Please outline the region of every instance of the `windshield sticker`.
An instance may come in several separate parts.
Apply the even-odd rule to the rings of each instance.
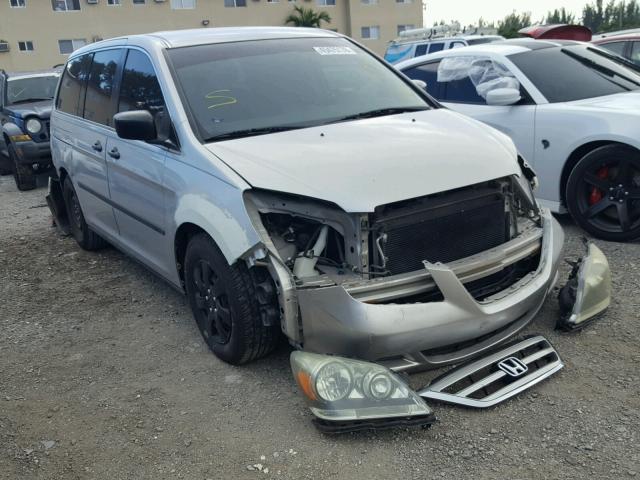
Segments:
[[[313,47],[314,50],[321,55],[355,55],[356,53],[352,48],[348,47]]]
[[[208,100],[212,100],[215,102],[209,106],[206,108],[211,109],[222,106],[234,104],[238,102],[236,98],[225,94],[232,91],[228,89],[224,89],[222,90],[216,90],[209,93],[204,97]]]

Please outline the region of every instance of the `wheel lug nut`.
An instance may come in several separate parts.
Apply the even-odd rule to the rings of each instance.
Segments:
[[[611,187],[610,186],[609,191],[613,191],[614,189],[615,188]]]
[[[205,296],[205,300],[209,300],[209,296]]]

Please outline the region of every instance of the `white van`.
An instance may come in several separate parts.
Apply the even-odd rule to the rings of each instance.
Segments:
[[[388,47],[384,57],[387,62],[394,64],[401,61],[448,49],[494,42],[504,40],[504,37],[497,35],[484,35],[484,34],[440,36],[434,33],[432,29],[414,29],[401,32],[399,37],[391,42]]]

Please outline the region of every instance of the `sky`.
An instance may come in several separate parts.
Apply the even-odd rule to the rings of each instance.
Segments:
[[[477,24],[477,20],[481,17],[489,21],[502,19],[514,10],[518,12],[531,12],[532,20],[539,21],[551,10],[563,7],[580,17],[584,5],[592,0],[467,0],[426,0],[425,25],[430,26],[443,19],[448,22],[452,20],[459,20],[462,25]]]

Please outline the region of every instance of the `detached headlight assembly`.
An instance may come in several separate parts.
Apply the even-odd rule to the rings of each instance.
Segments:
[[[30,118],[26,123],[26,130],[31,134],[36,134],[41,131],[42,127],[42,125],[41,121],[35,118]]]
[[[434,414],[421,397],[414,392],[395,374],[386,368],[372,363],[333,356],[294,351],[290,358],[293,374],[313,414],[317,417],[314,423],[320,430],[330,433],[338,433],[375,428],[387,428],[399,426],[428,426],[436,420]]]

